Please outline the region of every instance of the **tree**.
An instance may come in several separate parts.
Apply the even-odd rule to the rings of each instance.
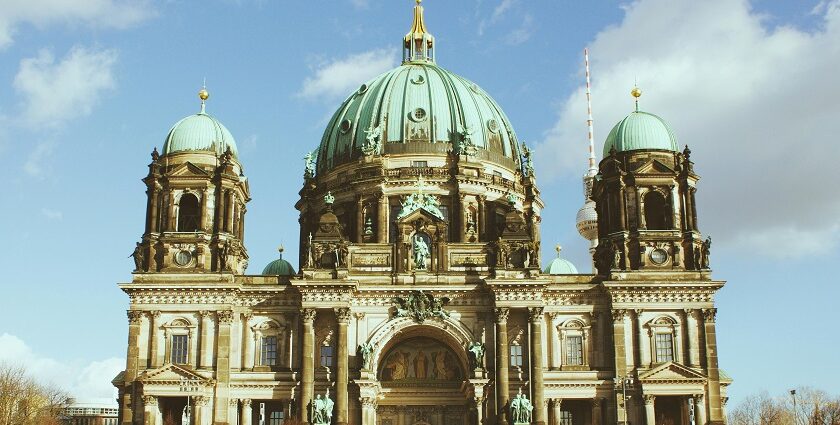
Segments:
[[[786,394],[776,397],[770,397],[767,392],[749,396],[729,413],[729,424],[734,425],[840,425],[840,396],[833,397],[824,391],[806,387],[796,388],[796,402],[794,407],[794,398],[792,394]]]
[[[62,410],[68,406],[70,399],[66,392],[53,386],[42,385],[28,375],[26,369],[21,366],[15,366],[5,363],[0,363],[0,425],[50,425],[60,423],[60,417]]]

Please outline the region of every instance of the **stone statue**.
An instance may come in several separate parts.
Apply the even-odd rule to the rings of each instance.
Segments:
[[[304,158],[305,163],[305,167],[304,178],[314,178],[315,173],[314,150],[306,154]]]
[[[371,366],[372,354],[374,349],[374,345],[370,343],[365,343],[360,345],[359,344],[358,352],[362,359],[362,369],[370,370]]]
[[[322,397],[319,393],[312,402],[312,408],[311,421],[313,425],[326,425],[331,423],[333,406],[334,406],[334,402],[329,397],[329,391]]]
[[[483,368],[483,360],[485,349],[484,344],[480,342],[472,342],[468,348],[468,351],[470,354],[474,369],[478,369]]]
[[[367,156],[372,156],[380,153],[381,149],[381,140],[382,130],[380,126],[365,131],[366,135],[366,141],[362,147],[362,152]]]
[[[522,394],[520,389],[520,391],[510,403],[511,419],[514,425],[525,424],[530,424],[533,406],[524,394]]]
[[[612,256],[613,254],[612,267],[614,269],[621,269],[621,251],[619,248],[617,243],[613,243],[612,246]]]
[[[348,267],[347,260],[349,253],[347,244],[342,243],[337,245],[336,250],[336,267]]]
[[[135,271],[139,272],[144,270],[143,267],[145,260],[145,255],[143,251],[141,243],[137,242],[134,250],[130,257],[133,257],[135,265]]]
[[[413,257],[414,261],[415,269],[420,270],[426,270],[426,259],[430,256],[430,252],[429,247],[425,241],[422,237],[416,235],[414,238],[413,247]]]
[[[411,291],[406,298],[398,297],[393,298],[392,301],[396,309],[395,317],[410,317],[420,323],[431,317],[437,317],[441,319],[447,319],[451,314],[443,308],[451,301],[448,297],[436,297],[432,294],[427,294],[422,291]]]
[[[525,159],[523,167],[526,176],[531,176],[534,174],[534,170],[532,156],[532,151],[528,148],[524,142],[522,144],[522,150],[523,154],[522,155]]]
[[[219,271],[229,271],[230,269],[229,258],[231,250],[230,243],[229,241],[225,241],[219,248],[218,251]]]
[[[710,235],[702,244],[701,251],[701,256],[700,267],[705,269],[709,268],[710,251],[712,243]]]
[[[308,238],[307,252],[306,265],[308,267],[314,267],[314,257],[313,259],[314,254],[313,237],[311,232],[310,231]]]

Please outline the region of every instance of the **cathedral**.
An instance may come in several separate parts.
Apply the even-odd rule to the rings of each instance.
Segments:
[[[660,117],[639,109],[640,90],[633,89],[637,107],[613,127],[603,144],[603,159],[596,164],[590,130],[590,162],[584,177],[585,202],[577,216],[577,229],[591,244],[592,263],[583,274],[560,255],[543,261],[540,227],[545,212],[529,148],[519,141],[505,112],[480,86],[439,66],[435,59],[436,39],[429,32],[418,0],[409,32],[402,38],[403,60],[398,67],[358,86],[332,115],[317,149],[306,156],[299,200],[299,270],[281,256],[256,274],[249,273],[245,238],[249,183],[232,133],[205,109],[210,93],[200,90],[201,111],[177,122],[152,156],[144,182],[147,196],[145,230],[133,253],[135,268],[131,281],[119,286],[129,296],[127,366],[112,382],[119,392],[119,423],[154,425],[194,424],[279,425],[285,422],[319,425],[616,424],[725,424],[726,388],[732,381],[718,366],[714,297],[725,282],[712,279],[709,263],[711,241],[699,232],[695,196],[698,180],[688,147],[681,150],[674,132]]]

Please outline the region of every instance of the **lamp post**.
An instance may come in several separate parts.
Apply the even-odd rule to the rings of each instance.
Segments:
[[[793,389],[789,391],[793,399],[793,404],[794,424],[798,425],[798,417],[797,410],[796,405],[797,407],[796,398],[796,391],[797,390]]]
[[[624,419],[623,424],[625,425],[628,423],[627,412],[627,401],[631,396],[626,396],[626,389],[628,385],[632,386],[634,382],[633,377],[622,377],[624,378],[616,377],[613,379],[617,390],[619,385],[621,386],[622,394],[622,404],[624,415]],[[617,417],[618,415],[618,407],[616,410]]]
[[[190,398],[190,394],[198,389],[199,384],[198,379],[194,378],[189,378],[181,377],[180,382],[180,391],[187,393],[186,418],[187,416],[186,425],[190,425],[192,416],[191,413]],[[183,423],[183,417],[182,420]]]

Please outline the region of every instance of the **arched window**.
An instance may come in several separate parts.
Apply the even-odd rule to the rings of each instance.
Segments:
[[[678,326],[676,321],[670,317],[666,316],[662,316],[648,323],[649,333],[651,340],[653,359],[653,363],[662,363],[679,360],[678,346],[675,342],[679,340],[677,332]]]
[[[578,319],[571,319],[560,325],[558,329],[561,341],[561,352],[559,353],[562,359],[561,364],[563,369],[570,368],[570,370],[576,370],[574,368],[587,367],[589,363],[588,347],[590,326]]]
[[[180,197],[179,204],[178,221],[177,232],[195,232],[199,230],[200,212],[200,208],[198,199],[194,194],[185,193]]]
[[[286,327],[272,319],[268,319],[263,321],[252,328],[258,343],[256,355],[257,365],[268,367],[276,367],[281,366],[285,347],[284,340]]]
[[[644,196],[644,215],[646,228],[652,230],[665,230],[669,228],[670,215],[668,209],[666,199],[662,194],[656,191],[651,191]]]
[[[193,364],[194,358],[191,348],[193,331],[196,327],[190,321],[185,318],[180,317],[174,319],[164,326],[165,332],[167,356],[166,357],[167,361],[174,364]]]

